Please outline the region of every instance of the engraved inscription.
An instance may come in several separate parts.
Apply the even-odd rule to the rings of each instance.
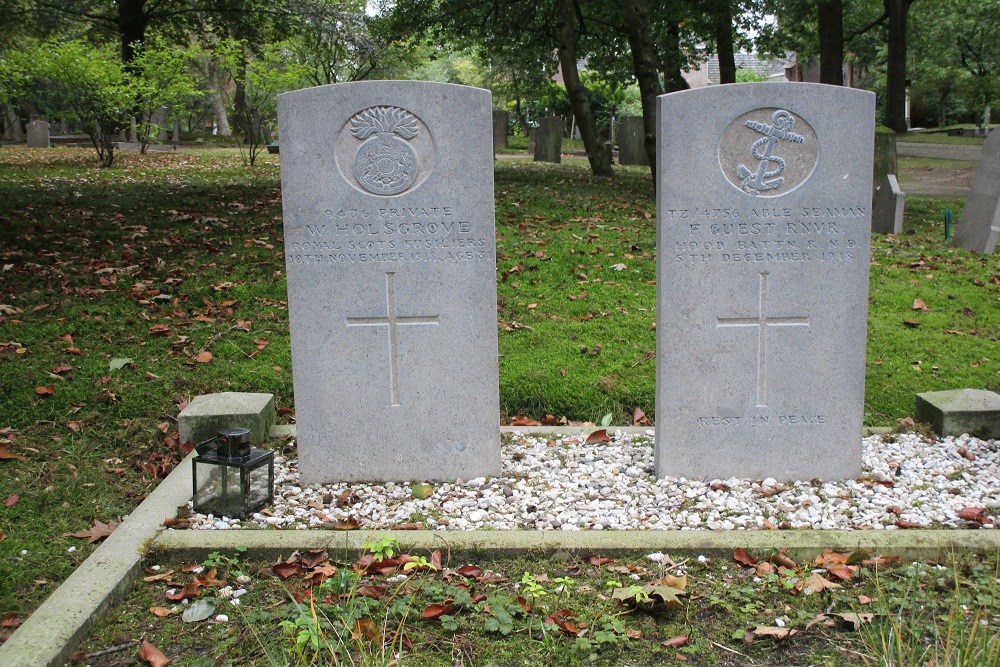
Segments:
[[[729,182],[752,197],[777,197],[793,190],[806,180],[815,168],[818,152],[815,132],[804,119],[789,110],[769,108],[751,111],[734,120],[721,137],[719,148],[720,167]]]
[[[759,415],[737,416],[700,416],[694,418],[697,426],[702,427],[721,427],[730,426],[737,427],[748,425],[753,427],[775,425],[783,426],[794,425],[818,425],[827,423],[827,416],[822,414],[793,414],[791,415]]]
[[[390,363],[389,368],[390,406],[395,407],[401,406],[398,380],[399,372],[398,327],[410,325],[438,325],[438,315],[414,316],[399,316],[396,311],[395,272],[386,272],[386,293],[387,317],[347,317],[346,322],[348,327],[386,326],[388,331],[388,342]]]
[[[777,317],[768,317],[768,273],[762,271],[759,275],[758,306],[758,313],[756,317],[718,318],[716,328],[756,328],[758,336],[757,353],[757,381],[756,408],[766,408],[767,340],[767,327],[802,327],[809,328],[809,316]]]

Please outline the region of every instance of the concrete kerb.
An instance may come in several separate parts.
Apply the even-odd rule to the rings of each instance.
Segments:
[[[175,516],[176,508],[191,498],[191,464],[188,456],[78,569],[48,598],[0,648],[0,665],[7,667],[63,666],[95,621],[137,581],[146,555],[166,558],[201,560],[213,551],[225,552],[245,547],[257,557],[277,558],[297,549],[327,548],[333,552],[355,553],[375,537],[394,537],[404,549],[417,552],[436,549],[452,553],[469,552],[502,555],[567,551],[583,554],[643,554],[657,552],[727,558],[737,546],[760,553],[785,549],[795,559],[811,558],[825,548],[841,551],[859,550],[917,560],[940,558],[953,551],[1000,552],[1000,530],[921,530],[665,531],[404,531],[250,530],[218,531],[162,530],[162,520]],[[561,437],[590,434],[595,427],[504,427],[502,431]],[[294,435],[294,428],[274,427],[272,437]],[[643,434],[648,428],[609,428]]]

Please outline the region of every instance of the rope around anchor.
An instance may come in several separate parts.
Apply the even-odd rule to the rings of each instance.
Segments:
[[[765,155],[759,151],[759,147],[763,145],[768,141],[768,137],[764,136],[754,142],[751,147],[751,153],[755,159],[762,161],[777,162],[777,169],[769,171],[765,171],[759,180],[762,182],[766,179],[772,178],[779,175],[784,171],[786,164],[783,158],[773,155]]]

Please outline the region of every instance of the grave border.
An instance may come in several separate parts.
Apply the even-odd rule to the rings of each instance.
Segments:
[[[0,665],[7,667],[64,666],[94,625],[139,579],[144,561],[150,557],[204,559],[209,553],[247,547],[256,555],[281,556],[297,549],[331,548],[358,551],[376,536],[395,538],[405,550],[435,549],[503,555],[565,551],[598,554],[646,553],[660,551],[728,558],[737,546],[751,551],[786,549],[794,559],[811,558],[825,548],[840,550],[865,550],[917,560],[937,558],[957,550],[985,553],[1000,552],[1000,529],[833,530],[633,531],[511,531],[275,530],[204,531],[196,530],[163,530],[161,521],[176,514],[176,508],[191,499],[191,455],[185,458],[121,524],[46,600],[0,647]],[[501,433],[548,434],[558,437],[592,432],[596,427],[501,427]],[[294,427],[280,426],[272,428],[271,437],[294,434]],[[613,427],[608,430],[643,433],[651,429],[644,427]]]

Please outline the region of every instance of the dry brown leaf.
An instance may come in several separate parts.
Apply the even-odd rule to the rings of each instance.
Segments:
[[[603,444],[607,444],[611,442],[606,429],[600,429],[591,433],[587,438],[584,444],[586,445]]]
[[[735,561],[743,565],[750,567],[756,566],[759,560],[750,555],[745,549],[738,547],[733,550],[733,557]]]
[[[212,353],[208,351],[203,351],[197,354],[194,360],[203,364],[208,363],[212,361],[213,357]]]
[[[139,650],[138,655],[139,659],[147,663],[152,667],[164,667],[171,662],[162,652],[144,639]]]
[[[926,312],[930,309],[928,307],[922,299],[916,298],[912,305],[912,310],[918,311],[922,311]]]
[[[117,527],[119,523],[112,521],[105,523],[95,519],[93,526],[86,530],[63,534],[64,537],[73,537],[83,539],[87,539],[89,543],[93,543],[101,539],[108,537]]]
[[[156,616],[161,618],[169,616],[173,614],[172,610],[168,608],[164,607],[155,606],[149,608],[149,611]]]
[[[660,645],[666,648],[679,648],[684,646],[688,643],[689,637],[686,635],[679,635],[661,642]]]
[[[0,460],[9,460],[28,461],[27,457],[15,453],[10,450],[12,443],[8,442],[0,442]]]
[[[793,591],[797,593],[801,592],[805,595],[821,592],[828,589],[841,589],[842,586],[827,579],[818,573],[814,573],[807,578],[801,580],[794,586]]]

